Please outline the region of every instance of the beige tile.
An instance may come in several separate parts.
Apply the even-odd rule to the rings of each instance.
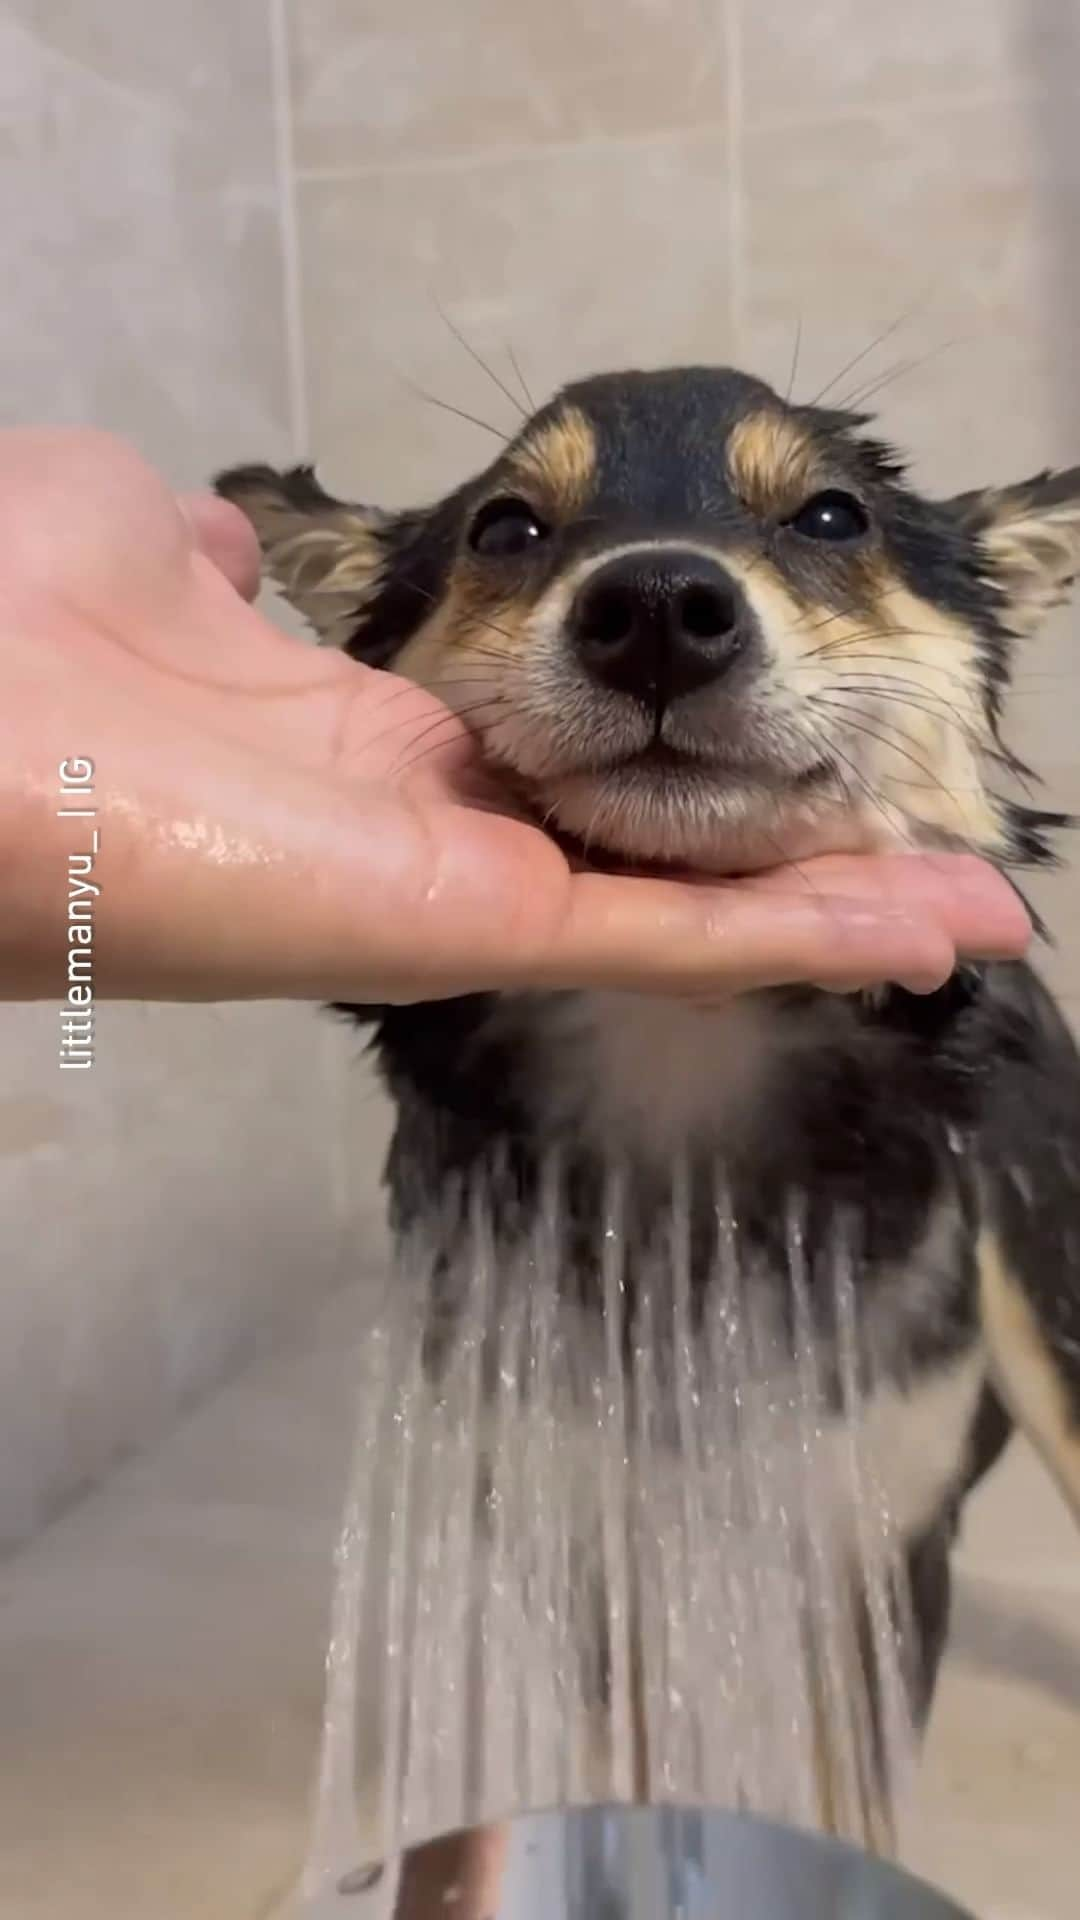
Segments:
[[[904,1850],[908,1863],[970,1907],[979,1920],[1070,1920],[1075,1911],[1075,1807],[1080,1768],[1080,1533],[1031,1448],[1016,1439],[967,1507],[956,1559],[953,1618],[947,1656],[910,1810]]]
[[[1080,1760],[1080,1588],[1080,1580],[1069,1587],[1058,1582],[1045,1586],[1039,1583],[1037,1566],[1024,1566],[1017,1557],[1010,1576],[975,1575],[963,1564],[957,1574],[950,1659],[954,1670],[993,1683],[1025,1688],[1030,1700],[1063,1715],[1063,1745],[1034,1730],[1022,1731],[1012,1758],[1018,1770],[1035,1781],[1050,1776],[1068,1779],[1072,1770],[1063,1766],[1066,1758]],[[1080,1537],[1073,1528],[1073,1563],[1080,1572]],[[974,1789],[984,1794],[989,1781],[976,1774]]]
[[[1066,868],[1017,874],[1016,878],[1025,898],[1040,917],[1047,935],[1034,940],[1028,957],[1042,980],[1058,999],[1075,1001],[1080,995],[1080,876],[1075,869]]]
[[[1030,958],[1041,978],[1058,998],[1075,1001],[1080,995],[1080,873],[1072,866],[1054,871],[1042,871],[1018,876],[1022,890],[1043,921],[1049,937],[1033,944]],[[1064,848],[1068,836],[1062,836],[1059,844]]]
[[[1067,135],[1072,109],[1044,105],[1037,120],[1020,103],[888,113],[832,121],[780,140],[767,130],[751,130],[746,139],[744,353],[761,372],[786,380],[797,323],[803,323],[797,394],[808,399],[828,382],[832,401],[850,400],[884,380],[881,395],[867,394],[890,437],[916,458],[916,475],[933,491],[1020,477],[1048,463],[1075,461],[1080,443],[1080,401],[1072,371],[1072,325],[1062,266],[1080,215],[1080,149]],[[1046,141],[1061,149],[1051,192],[1046,177]]]
[[[1067,813],[1080,813],[1080,754],[1066,758],[1068,736],[1075,731],[1072,674],[1026,683],[1022,666],[1004,729],[1006,740],[1038,774],[1041,783],[1026,793],[1018,789],[1018,797],[1036,807]],[[1060,863],[1056,867],[1018,876],[1023,892],[1042,917],[1050,936],[1050,943],[1038,943],[1031,954],[1035,967],[1056,995],[1080,996],[1080,836],[1068,827],[1050,836]]]
[[[1066,1809],[1060,1824],[1048,1827],[1021,1812],[1015,1821],[996,1819],[991,1825],[980,1809],[969,1816],[953,1813],[929,1836],[916,1831],[904,1863],[938,1889],[956,1900],[973,1920],[1075,1920],[1076,1853],[1075,1820]]]
[[[340,1110],[340,1135],[342,1154],[343,1211],[351,1224],[352,1246],[362,1248],[365,1258],[389,1244],[386,1223],[387,1197],[383,1187],[383,1174],[394,1121],[394,1109],[367,1049],[370,1041],[370,1029],[345,1026],[334,1031],[332,1042],[340,1057],[343,1079]]]
[[[1080,1045],[1080,996],[1074,994],[1060,995],[1060,1002],[1061,1010],[1076,1042]]]
[[[1073,1590],[1080,1596],[1080,1531],[1038,1457],[1024,1439],[1016,1437],[967,1505],[956,1555],[956,1565],[970,1582],[983,1581],[997,1588],[1015,1581],[1045,1591]],[[1080,1646],[1080,1608],[1074,1621]]]
[[[338,1526],[354,1411],[352,1385],[364,1290],[359,1278],[352,1296],[311,1320],[302,1339],[200,1410],[156,1452],[132,1463],[0,1569],[0,1912],[14,1920],[211,1920],[261,1920],[294,1881],[305,1843],[321,1710],[333,1543]],[[55,1845],[62,1807],[64,1843]]]
[[[945,6],[922,0],[870,12],[857,0],[827,0],[813,7],[758,5],[749,0],[742,8],[746,106],[750,117],[819,115],[886,102],[901,104],[937,95],[957,98],[992,89],[1008,90],[1060,82],[1064,61],[1078,69],[1075,13],[1067,0],[1050,0],[1034,7],[1018,7],[1009,0],[952,0]]]
[[[441,319],[435,297],[510,385],[509,341],[537,401],[569,377],[614,366],[725,358],[729,341],[725,142],[718,136],[635,142],[607,151],[540,153],[461,171],[438,169],[302,183],[300,202],[313,452],[328,462],[338,483],[371,498],[411,501],[456,483],[492,458],[498,439],[417,397],[407,381],[510,432],[521,416],[476,367]]]
[[[1012,685],[1008,696],[1005,732],[1010,743],[1046,783],[1051,803],[1075,810],[1080,804],[1080,736],[1076,721],[1076,694],[1080,687],[1080,593],[1074,593],[1071,603],[1056,612],[1039,633],[1014,647]]]
[[[0,1456],[0,1547],[25,1537],[132,1448],[155,1441],[191,1399],[309,1312],[345,1272],[332,1163],[332,1111],[316,1013],[282,1006],[173,1009],[109,1005],[99,1011],[94,1068],[87,1074],[61,1076],[56,1065],[56,1016],[52,1007],[10,1009],[4,1021],[5,1083],[10,1100],[49,1095],[57,1107],[54,1137],[33,1137],[0,1156],[0,1212],[5,1222],[0,1290],[0,1382],[4,1443]],[[352,1191],[374,1190],[376,1178],[362,1164],[351,1173]]]
[[[297,164],[302,168],[368,165],[382,161],[476,154],[490,149],[697,127],[725,117],[724,10],[704,0],[592,0],[584,9],[572,0],[550,0],[546,6],[506,6],[502,0],[400,0],[396,7],[356,6],[353,0],[299,0],[290,8]]]
[[[1024,1582],[1010,1586],[969,1578],[958,1582],[952,1640],[920,1770],[904,1848],[907,1861],[985,1920],[1070,1920],[1075,1911],[1075,1810],[1080,1767],[1080,1616],[1077,1592],[1042,1591]]]
[[[62,0],[12,0],[0,20],[0,220],[11,262],[0,325],[0,352],[8,370],[0,421],[92,422],[128,435],[186,485],[200,480],[216,465],[262,446],[285,450],[289,423],[268,15],[265,0],[198,1],[181,10],[130,3],[97,9]]]

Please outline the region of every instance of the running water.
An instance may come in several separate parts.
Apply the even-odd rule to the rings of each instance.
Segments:
[[[594,1298],[570,1297],[558,1174],[553,1168],[537,1228],[510,1254],[495,1242],[490,1206],[476,1194],[448,1261],[449,1236],[403,1255],[363,1349],[358,1446],[339,1556],[318,1805],[301,1912],[313,1918],[363,1861],[388,1859],[416,1840],[518,1811],[587,1801],[649,1799],[741,1808],[887,1846],[890,1813],[876,1788],[882,1753],[891,1782],[903,1786],[912,1750],[899,1656],[904,1617],[896,1541],[859,1418],[874,1379],[856,1327],[853,1259],[838,1238],[825,1342],[793,1206],[782,1276],[745,1270],[730,1210],[719,1195],[708,1285],[692,1284],[690,1202],[678,1177],[662,1239],[629,1270],[623,1184],[610,1177]],[[876,1711],[864,1682],[874,1672]]]

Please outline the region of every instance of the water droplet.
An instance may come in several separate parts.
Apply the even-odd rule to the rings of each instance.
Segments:
[[[380,1862],[358,1867],[343,1875],[337,1882],[337,1893],[348,1896],[365,1893],[377,1886],[383,1877],[384,1867]]]

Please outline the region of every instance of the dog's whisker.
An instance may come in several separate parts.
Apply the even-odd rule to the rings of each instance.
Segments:
[[[898,380],[924,367],[963,342],[959,337],[944,342],[926,352],[895,363],[878,378],[853,392],[838,403],[845,408],[860,408]]]
[[[790,403],[797,376],[801,349],[803,320],[800,312],[797,317],[795,333],[789,373],[784,396],[785,405]]]
[[[418,763],[449,746],[463,729],[476,741],[482,742],[485,730],[484,724],[476,724],[476,716],[481,713],[498,712],[506,704],[498,697],[460,710],[449,709],[445,715],[425,729],[410,743],[410,747],[418,746],[425,741],[429,743],[417,752],[395,761],[391,771],[394,776],[399,777],[412,770]],[[448,729],[445,739],[431,739],[444,727]]]
[[[843,690],[831,688],[824,691],[826,697],[850,705],[852,711],[863,711],[885,724],[890,723],[893,712],[920,714],[943,731],[951,731],[964,741],[975,757],[982,752],[985,743],[969,723],[941,708],[925,705],[908,695],[881,693],[873,689],[857,689]],[[891,711],[883,714],[878,710],[878,701]],[[854,704],[856,700],[868,703],[859,707]]]
[[[906,686],[903,682],[894,687],[883,686],[876,681],[862,681],[851,676],[837,675],[820,691],[840,697],[865,696],[895,706],[923,713],[940,724],[954,728],[961,733],[975,749],[980,750],[989,745],[988,738],[943,697],[929,690],[924,693]]]
[[[918,669],[919,673],[933,673],[969,693],[973,691],[971,678],[939,662],[926,659],[919,653],[870,651],[867,643],[874,643],[884,638],[897,638],[896,630],[890,629],[852,637],[849,641],[838,641],[812,649],[801,655],[792,671],[801,671],[814,662],[821,663],[831,671],[837,670],[835,664],[838,660],[842,668],[853,663],[857,668],[870,663]],[[923,637],[912,631],[908,637]]]
[[[433,295],[437,311],[453,337],[478,367],[511,404],[522,418],[526,418],[525,409],[509,387],[483,357],[443,307],[437,295]]]
[[[918,782],[909,778],[905,781],[895,774],[890,776],[896,783],[925,788],[941,795],[955,811],[958,822],[966,824],[966,817],[957,792],[947,787],[938,775],[917,756],[899,743],[899,734],[879,731],[869,725],[864,715],[855,710],[824,698],[820,703],[838,716],[850,731],[874,741],[910,764],[922,778]],[[881,727],[887,727],[887,722],[881,721]],[[871,714],[872,720],[879,717]]]
[[[879,671],[862,672],[863,656],[857,656],[854,665],[829,666],[830,680],[840,684],[859,683],[871,688],[879,686],[909,688],[945,706],[950,705],[945,695],[930,687],[915,672],[903,674],[897,673],[890,668]],[[821,668],[811,669],[816,679],[820,678]]]
[[[488,616],[481,616],[474,613],[469,617],[484,627],[513,643],[516,638],[509,631],[498,624]],[[436,606],[441,604],[439,596],[415,582],[408,583],[409,589],[417,596]]]
[[[902,734],[903,730],[895,722],[880,715],[862,703],[863,696],[869,695],[873,700],[880,700],[900,709],[923,713],[937,725],[953,727],[975,750],[981,750],[985,743],[984,738],[972,727],[971,723],[944,704],[924,703],[912,695],[875,688],[847,687],[834,683],[819,690],[820,696],[835,701],[843,701],[855,711],[867,713]],[[921,743],[911,735],[905,735],[917,746]]]
[[[490,434],[505,445],[509,444],[512,437],[485,419],[440,398],[406,377],[402,376],[405,384],[414,395],[440,410],[448,413]]]
[[[522,390],[529,412],[532,413],[536,411],[536,405],[524,376],[515,350],[511,342],[507,341],[506,346],[506,351],[516,378]]]
[[[816,675],[823,671],[821,666],[808,664],[817,661],[824,662],[829,671],[835,673],[844,672],[850,662],[859,670],[864,664],[891,667],[918,668],[919,674],[933,673],[968,693],[972,691],[970,679],[938,662],[930,661],[909,653],[887,653],[866,651],[860,646],[857,652],[845,656],[846,650],[841,648],[831,653],[816,648],[802,657],[791,670],[795,674],[806,670]],[[834,664],[840,659],[839,668]]]
[[[896,834],[914,849],[916,843],[901,811],[879,794],[869,779],[856,763],[839,745],[834,734],[827,725],[819,720],[818,731],[829,755],[834,756],[846,767],[863,793],[888,826],[890,834]]]
[[[925,295],[914,302],[841,367],[839,371],[805,404],[810,409],[817,407],[826,396],[833,392],[840,381],[872,355],[882,345],[911,320],[925,303]]]

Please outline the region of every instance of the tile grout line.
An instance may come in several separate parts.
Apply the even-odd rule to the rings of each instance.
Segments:
[[[745,204],[743,167],[744,145],[744,89],[741,0],[724,0],[722,28],[725,51],[726,130],[725,141],[728,177],[726,185],[729,358],[735,364],[742,365],[745,312]]]
[[[640,148],[703,144],[723,138],[731,131],[725,120],[707,119],[691,126],[681,124],[552,140],[507,142],[461,150],[428,149],[414,154],[387,153],[374,158],[328,163],[306,162],[294,166],[294,180],[299,186],[344,183],[359,179],[464,172],[529,161],[539,163],[579,154],[605,155]],[[860,102],[854,105],[804,110],[761,109],[750,121],[746,115],[739,0],[723,0],[721,31],[728,50],[727,108],[734,106],[739,123],[739,172],[748,133],[772,136],[786,132],[813,132],[859,121],[873,125],[902,118],[913,123],[934,115],[985,111],[989,107],[1028,105],[1030,95],[1019,89],[994,87],[909,99]]]
[[[295,171],[299,184],[332,184],[361,178],[421,174],[432,172],[464,172],[525,161],[555,160],[581,155],[617,154],[635,148],[657,148],[714,141],[725,132],[720,120],[704,120],[696,125],[649,128],[623,134],[599,134],[555,140],[519,141],[474,148],[464,151],[426,151],[410,156],[394,155],[337,164],[301,164]]]
[[[304,461],[312,457],[307,345],[303,311],[301,236],[295,154],[295,133],[288,16],[289,0],[268,0],[273,82],[274,125],[282,263],[282,287],[287,363],[289,430],[293,460]],[[333,1259],[335,1286],[345,1281],[355,1228],[348,1133],[350,1110],[348,1082],[349,1058],[328,1022],[323,1022],[318,1041],[329,1128],[326,1177],[335,1232]]]
[[[279,226],[281,243],[283,303],[287,364],[289,428],[293,458],[300,460],[309,456],[310,429],[307,386],[307,365],[302,302],[301,257],[294,141],[294,127],[287,11],[289,0],[268,0],[272,71],[274,132]]]

